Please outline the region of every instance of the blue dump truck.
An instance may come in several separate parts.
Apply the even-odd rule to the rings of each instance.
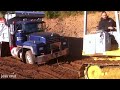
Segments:
[[[45,16],[44,12],[23,11],[16,11],[12,12],[8,11],[10,12],[6,12],[5,17],[0,19],[0,56],[2,57],[6,56],[10,51],[10,55],[25,62],[25,63],[32,64],[43,64],[49,61],[50,60],[63,56],[65,56],[69,54],[68,44],[68,40],[58,34],[50,32],[45,32],[46,27],[46,23],[42,20]]]

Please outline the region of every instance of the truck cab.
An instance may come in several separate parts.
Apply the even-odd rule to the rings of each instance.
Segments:
[[[12,56],[16,58],[24,61],[27,63],[32,64],[36,63],[38,64],[42,64],[47,62],[52,59],[67,55],[68,55],[69,52],[68,47],[68,43],[67,39],[66,39],[58,34],[51,32],[45,32],[46,26],[45,21],[44,23],[43,19],[45,15],[44,12],[40,12],[22,11],[17,11],[13,12],[10,12],[6,13],[5,18],[4,24],[7,28],[6,27],[6,35],[8,39],[5,41],[3,41],[9,43],[9,49]],[[3,32],[5,29],[1,29],[1,32],[3,35]],[[3,42],[2,40],[1,43]],[[2,49],[1,52],[2,54]],[[1,36],[0,38],[2,38]]]

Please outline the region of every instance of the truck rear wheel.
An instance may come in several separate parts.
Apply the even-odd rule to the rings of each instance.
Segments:
[[[25,55],[26,63],[31,64],[35,64],[35,57],[32,53],[30,49],[29,51],[27,51]]]

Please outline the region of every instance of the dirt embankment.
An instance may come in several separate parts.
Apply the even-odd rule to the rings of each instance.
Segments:
[[[83,32],[84,20],[84,16],[82,15],[75,15],[77,16],[72,16],[61,19],[57,18],[58,19],[45,19],[47,26],[49,26],[49,30],[47,31],[52,32],[59,33],[61,35],[69,37],[77,37],[75,38],[83,37]],[[88,28],[88,32],[95,30],[96,30],[96,26],[97,26],[101,16],[101,13],[99,12],[95,12],[97,13],[88,14],[88,26],[87,24]],[[115,19],[114,14],[114,13],[112,10],[111,12],[107,12],[109,16],[113,18],[114,19]]]

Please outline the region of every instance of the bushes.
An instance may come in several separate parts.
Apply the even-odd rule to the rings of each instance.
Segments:
[[[60,18],[65,17],[78,14],[82,14],[84,12],[82,11],[45,11],[46,18],[55,18],[62,17]]]
[[[48,18],[56,18],[60,16],[60,12],[58,11],[45,11],[45,16]]]
[[[66,17],[73,15],[72,16],[79,14],[83,14],[84,11],[45,11],[46,18],[59,18],[57,17],[61,18]],[[87,13],[96,13],[98,11],[90,11]]]

